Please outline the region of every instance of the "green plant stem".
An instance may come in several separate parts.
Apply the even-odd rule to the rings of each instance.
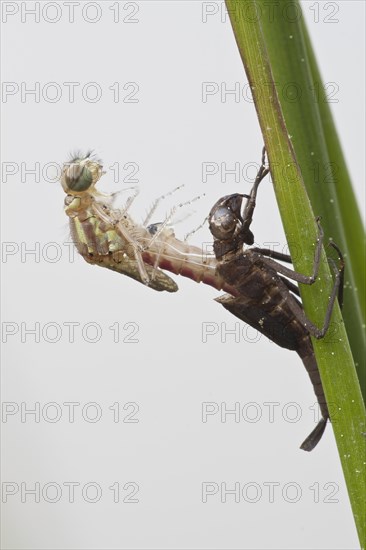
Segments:
[[[366,374],[365,289],[366,285],[365,266],[365,235],[361,218],[330,110],[327,96],[319,72],[299,4],[295,2],[271,3],[266,0],[257,0],[261,16],[260,20],[273,76],[286,125],[289,132],[308,195],[314,212],[322,217],[322,224],[327,238],[332,238],[340,247],[346,260],[343,315],[364,399],[366,399]],[[328,91],[331,99],[337,92],[333,82]],[[286,11],[281,11],[282,6],[286,6]]]
[[[294,150],[294,141],[297,154],[299,149],[304,148],[302,155],[311,155],[314,149],[310,134],[304,140],[300,140],[302,125],[297,119],[289,135],[271,68],[271,62],[285,37],[278,35],[278,44],[267,42],[262,26],[261,15],[264,3],[259,0],[247,0],[243,3],[235,0],[226,0],[233,29],[251,88],[269,160],[275,192],[289,247],[294,259],[294,266],[297,271],[307,274],[312,272],[313,256],[317,235],[315,217],[303,182],[302,175]],[[363,548],[365,544],[364,504],[366,491],[365,468],[365,438],[363,434],[366,430],[365,410],[357,375],[338,304],[334,311],[332,319],[337,329],[335,338],[328,334],[323,340],[312,340],[327,401],[338,406],[330,410],[334,431],[359,537]],[[311,320],[322,326],[332,284],[332,279],[323,249],[321,267],[318,280],[312,287],[301,285],[301,293],[306,313]],[[292,35],[291,46],[298,40],[297,49],[301,51],[302,35]],[[328,157],[323,157],[321,150],[316,152],[319,164],[328,163]],[[307,64],[305,49],[298,62]],[[297,74],[292,72],[294,68],[288,67],[292,80],[296,80]],[[267,46],[273,48],[272,55],[268,54]],[[309,115],[303,106],[302,116]]]
[[[366,356],[365,352],[366,346],[365,328],[366,286],[366,245],[364,229],[360,213],[353,190],[350,178],[328,101],[326,97],[319,70],[305,23],[301,22],[302,29],[313,82],[318,84],[321,95],[318,104],[319,112],[322,123],[323,132],[329,157],[336,168],[336,174],[334,178],[334,184],[341,224],[345,228],[344,235],[345,241],[344,248],[347,252],[346,284],[344,309],[342,312],[357,370],[364,401],[366,400]]]

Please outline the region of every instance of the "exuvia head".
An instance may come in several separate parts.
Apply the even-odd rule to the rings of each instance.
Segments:
[[[215,240],[214,246],[215,254],[221,256],[240,247],[245,243],[251,245],[255,241],[252,233],[246,225],[242,215],[242,206],[243,198],[251,199],[247,194],[233,194],[221,198],[215,204],[211,210],[208,218],[210,230]]]
[[[91,158],[93,153],[89,152],[85,155],[77,154],[69,162],[65,163],[62,170],[61,183],[65,192],[69,194],[75,194],[86,191],[94,186],[100,178],[103,172],[101,163],[96,159]]]

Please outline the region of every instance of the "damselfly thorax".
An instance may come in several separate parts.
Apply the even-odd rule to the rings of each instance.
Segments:
[[[70,219],[70,229],[73,240],[78,251],[88,263],[102,266],[128,276],[158,291],[175,292],[178,288],[175,282],[162,269],[191,278],[195,281],[204,283],[228,291],[232,290],[216,272],[217,261],[215,256],[176,238],[173,230],[168,224],[171,215],[163,223],[146,225],[136,223],[128,213],[133,197],[123,208],[114,208],[114,195],[103,194],[97,190],[95,186],[103,174],[102,164],[88,155],[75,157],[63,167],[61,182],[64,190],[67,194],[65,201],[65,211]]]

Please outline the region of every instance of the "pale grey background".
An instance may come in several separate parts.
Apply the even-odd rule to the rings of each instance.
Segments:
[[[297,356],[261,339],[256,344],[229,335],[225,344],[220,328],[234,329],[236,320],[212,300],[218,293],[213,289],[176,277],[181,291],[173,295],[153,291],[125,277],[90,266],[77,257],[70,263],[64,242],[70,240],[63,205],[64,194],[59,184],[51,181],[52,169],[36,181],[34,175],[21,175],[39,161],[41,171],[50,162],[61,164],[73,149],[95,148],[107,171],[99,188],[115,191],[129,184],[114,181],[109,167],[115,163],[137,162],[140,193],[132,211],[139,222],[156,197],[184,183],[186,189],[167,200],[153,219],[160,221],[173,204],[206,193],[204,197],[179,215],[195,209],[195,214],[175,227],[179,237],[201,223],[215,200],[226,193],[249,189],[250,182],[229,177],[225,185],[218,175],[201,184],[201,162],[258,163],[262,141],[253,105],[248,101],[222,103],[218,95],[201,102],[201,82],[246,82],[231,27],[220,20],[220,12],[202,23],[202,2],[138,2],[137,23],[113,22],[112,2],[98,3],[102,16],[95,25],[82,19],[81,6],[75,8],[75,23],[69,23],[66,3],[58,2],[60,21],[53,24],[44,20],[57,17],[53,6],[37,24],[30,15],[22,22],[22,9],[33,7],[34,2],[2,2],[20,9],[3,24],[2,80],[28,86],[57,82],[64,94],[56,103],[15,94],[2,104],[3,123],[2,168],[12,162],[19,171],[2,183],[2,241],[51,252],[50,243],[62,254],[58,262],[27,256],[23,262],[20,252],[3,259],[2,322],[30,326],[55,322],[62,328],[61,339],[54,344],[28,336],[23,344],[19,331],[3,346],[2,401],[27,405],[57,403],[63,415],[57,423],[50,422],[46,411],[38,424],[31,415],[22,424],[19,412],[2,422],[2,482],[36,484],[58,483],[64,489],[59,501],[51,504],[52,492],[37,504],[31,495],[22,504],[20,491],[2,505],[4,549],[72,548],[282,548],[347,549],[359,547],[331,427],[327,428],[319,447],[310,455],[299,450],[299,445],[313,427],[314,396],[308,377]],[[359,201],[364,201],[364,2],[302,2],[325,82],[337,84],[337,102],[332,105]],[[271,186],[263,182],[254,227],[257,243],[285,242]],[[201,402],[226,402],[228,407],[257,402],[263,417],[255,424],[229,416],[221,423],[219,413],[201,422]],[[254,504],[254,493],[236,503],[232,494],[224,504],[219,493],[201,502],[201,483],[257,483],[263,492]],[[74,343],[69,343],[65,322],[98,323],[103,335],[94,345],[83,340],[80,327],[76,330]],[[110,86],[116,83],[138,82],[138,103],[114,103]],[[138,402],[138,423],[114,422],[110,405]],[[114,343],[110,325],[138,324],[137,343]],[[131,489],[122,490],[120,502],[115,504],[110,487],[114,482],[139,484],[138,503],[121,502]],[[99,83],[103,95],[98,103],[87,103],[79,90],[91,80]],[[82,498],[81,489],[88,482],[98,483],[103,493],[98,503],[91,503]],[[84,421],[80,408],[95,401],[103,414],[99,422]],[[297,423],[286,422],[280,412],[292,401],[302,409]],[[297,503],[289,503],[281,494],[284,485],[293,482],[302,490]],[[202,343],[202,323],[217,323],[219,333]],[[74,503],[69,503],[65,482],[79,482]],[[63,82],[81,82],[70,104]],[[68,422],[66,402],[79,402],[73,423]],[[190,239],[198,245],[211,239],[205,228]],[[273,423],[269,421],[267,402],[278,402]],[[279,483],[271,503],[265,483]],[[134,10],[121,2],[121,20]],[[331,503],[326,501],[335,486],[340,488]],[[319,503],[314,499],[314,483],[319,484]],[[326,16],[339,22],[325,22]],[[318,6],[319,20],[313,18]],[[130,332],[122,329],[122,339]]]

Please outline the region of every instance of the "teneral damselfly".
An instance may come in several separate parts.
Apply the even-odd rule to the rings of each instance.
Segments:
[[[162,223],[146,225],[136,223],[129,214],[130,201],[122,208],[114,208],[114,195],[101,193],[95,186],[103,174],[102,164],[89,154],[75,157],[63,167],[61,181],[62,186],[67,195],[65,199],[65,212],[69,217],[70,229],[73,241],[79,253],[88,263],[104,267],[128,276],[158,291],[175,292],[178,288],[175,282],[162,269],[230,292],[235,292],[216,272],[216,258],[212,253],[208,254],[200,249],[176,238],[173,230],[168,224],[168,219]]]

